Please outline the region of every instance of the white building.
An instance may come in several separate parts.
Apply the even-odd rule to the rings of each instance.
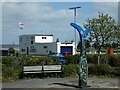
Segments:
[[[53,42],[53,35],[36,34],[29,34],[27,35],[20,35],[19,38],[19,49],[22,55],[23,54],[30,54],[34,55],[32,54],[39,55],[48,55],[48,54],[53,52],[57,53],[61,53],[68,52],[72,55],[76,54],[75,53],[75,43],[73,42],[69,43]]]

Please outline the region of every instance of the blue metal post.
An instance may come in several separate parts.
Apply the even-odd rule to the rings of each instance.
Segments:
[[[79,67],[79,81],[78,85],[81,87],[87,87],[88,72],[88,69],[87,60],[85,56],[86,55],[85,44],[86,38],[88,35],[88,34],[92,29],[93,28],[88,28],[85,30],[81,29],[83,28],[81,27],[75,23],[71,23],[70,25],[72,26],[78,31],[80,39],[80,54]]]

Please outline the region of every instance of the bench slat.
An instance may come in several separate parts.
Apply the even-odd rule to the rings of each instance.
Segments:
[[[61,71],[44,71],[44,73],[51,72],[63,72]]]
[[[24,74],[31,73],[43,73],[42,68],[43,66],[44,73],[55,72],[62,72],[62,68],[61,65],[46,65],[42,66],[24,66],[23,68],[23,72]]]
[[[25,74],[30,73],[43,73],[41,72],[24,72]]]
[[[42,66],[24,66],[23,71],[36,71],[40,70],[41,71],[42,70]]]
[[[47,65],[49,66],[44,66],[44,71],[49,70],[61,70],[61,65]]]

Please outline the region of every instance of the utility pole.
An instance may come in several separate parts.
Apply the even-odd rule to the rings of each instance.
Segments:
[[[75,7],[72,7],[68,9],[70,10],[74,10],[74,23],[76,23],[77,11],[78,8],[82,8],[79,6]],[[75,37],[74,35],[75,39],[75,55],[76,53],[76,49],[77,51],[76,46],[77,48],[76,43],[76,29],[75,31]]]

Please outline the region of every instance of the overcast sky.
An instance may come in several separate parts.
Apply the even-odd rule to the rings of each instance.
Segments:
[[[90,19],[98,17],[98,12],[102,12],[111,16],[116,20],[117,23],[118,19],[118,3],[116,2],[3,2],[2,5],[2,43],[5,44],[18,44],[19,42],[19,38],[18,40],[19,35],[28,34],[53,34],[55,42],[58,37],[61,42],[74,40],[74,30],[70,25],[71,22],[73,22],[73,11],[68,9],[71,7],[75,6],[79,6],[83,7],[79,9],[77,11],[77,23],[82,26],[84,25],[82,24],[87,22],[86,21],[89,17]],[[22,30],[19,29],[19,22],[21,22],[21,20],[24,24],[24,29]],[[78,38],[77,40],[79,40]]]

